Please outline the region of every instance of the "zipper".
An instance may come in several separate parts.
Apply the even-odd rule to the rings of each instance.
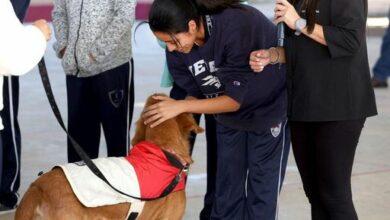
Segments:
[[[80,76],[79,75],[79,71],[80,73],[78,66],[77,55],[76,51],[77,53],[77,46],[80,34],[81,24],[82,20],[83,4],[84,0],[82,0],[81,3],[80,10],[80,14],[79,25],[76,38],[74,49],[74,54],[76,66],[77,71],[76,72],[76,77]]]

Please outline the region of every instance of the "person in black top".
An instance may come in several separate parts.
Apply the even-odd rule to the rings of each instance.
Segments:
[[[249,65],[249,53],[255,49],[276,46],[276,26],[254,7],[240,5],[238,0],[197,1],[189,0],[155,0],[149,13],[149,25],[156,37],[166,43],[167,47],[166,55],[169,69],[176,84],[188,94],[186,100],[176,100],[166,97],[157,96],[154,98],[162,101],[148,108],[144,113],[145,123],[153,127],[183,112],[213,114],[217,124],[217,167],[215,196],[210,219],[275,219],[277,212],[277,202],[285,171],[289,147],[289,135],[287,122],[287,98],[284,66],[267,66],[262,75],[254,74]]]
[[[252,51],[250,65],[255,72],[261,72],[269,62],[277,63],[286,61],[289,105],[288,110],[288,115],[290,123],[294,156],[302,178],[304,189],[312,208],[312,219],[351,220],[357,219],[357,215],[353,205],[351,189],[351,174],[356,147],[366,118],[377,114],[374,93],[370,83],[370,73],[368,63],[365,33],[366,29],[367,7],[367,0],[293,0],[289,2],[285,0],[277,0],[275,11],[275,23],[284,22],[287,27],[285,49],[281,48],[269,50]]]

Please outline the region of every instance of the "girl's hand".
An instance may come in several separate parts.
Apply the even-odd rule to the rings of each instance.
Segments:
[[[271,55],[269,50],[259,50],[257,51],[253,51],[250,55],[250,62],[249,62],[251,69],[255,72],[262,72],[265,66],[267,66],[271,61]]]
[[[293,5],[292,5],[286,0],[276,0],[276,6],[274,12],[275,10],[274,21],[275,23],[284,22],[290,29],[295,30],[295,25],[296,21],[300,18],[299,14],[298,14]]]
[[[182,113],[186,111],[184,111],[183,101],[178,101],[168,97],[164,96],[153,96],[154,99],[159,100],[161,101],[157,103],[146,108],[142,116],[145,120],[144,123],[147,125],[151,124],[150,127],[152,128],[157,126],[167,120],[173,118]]]

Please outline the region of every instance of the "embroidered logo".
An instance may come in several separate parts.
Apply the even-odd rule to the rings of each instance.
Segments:
[[[270,128],[272,136],[276,138],[277,137],[278,137],[281,132],[282,127],[282,123],[279,123],[277,126],[271,127],[271,130]]]
[[[210,86],[214,85],[215,87],[219,89],[221,86],[221,84],[218,78],[214,76],[210,75],[202,79],[204,81],[207,81],[201,85],[204,86]]]
[[[242,84],[238,81],[233,81],[233,85],[236,86],[240,86]]]
[[[86,165],[84,161],[80,161],[73,163],[78,166],[85,166]]]
[[[118,108],[123,100],[124,96],[124,91],[122,90],[114,90],[110,92],[109,93],[109,97],[110,101],[114,107]]]

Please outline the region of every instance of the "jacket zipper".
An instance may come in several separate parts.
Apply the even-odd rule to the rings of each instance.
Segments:
[[[82,19],[83,6],[83,2],[84,0],[81,1],[80,12],[79,26],[78,28],[77,35],[74,48],[74,52],[76,67],[77,70],[76,73],[77,78],[79,76],[79,72],[80,72],[78,67],[77,54],[76,55],[77,51],[77,46],[80,34],[81,25]]]

